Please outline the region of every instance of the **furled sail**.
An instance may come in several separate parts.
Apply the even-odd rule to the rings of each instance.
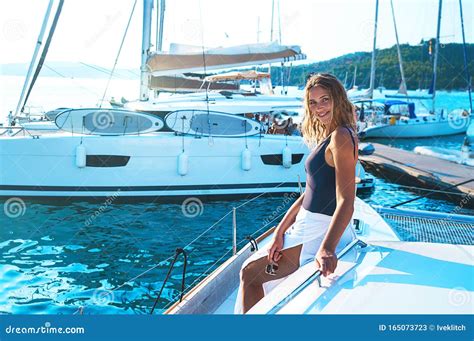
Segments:
[[[305,55],[301,53],[301,49],[297,46],[283,46],[275,43],[242,45],[233,47],[209,49],[199,51],[198,47],[192,47],[173,44],[169,53],[154,53],[148,58],[147,65],[152,76],[168,75],[187,72],[195,72],[199,71],[221,69],[251,65],[267,64],[277,62],[284,62],[307,59]]]

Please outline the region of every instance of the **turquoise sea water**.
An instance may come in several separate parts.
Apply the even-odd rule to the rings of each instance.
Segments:
[[[150,203],[95,203],[79,201],[69,203],[24,201],[16,203],[15,207],[3,200],[0,216],[0,313],[25,314],[145,314],[149,312],[164,280],[176,248],[187,246],[188,260],[186,286],[190,287],[212,270],[215,262],[221,263],[232,254],[232,208],[244,204],[245,200],[202,202],[196,201],[192,209],[180,204]],[[277,221],[272,221],[288,208],[295,198],[285,196],[258,198],[237,209],[238,241],[242,247],[246,236],[260,230],[259,234]],[[58,80],[45,81],[32,98],[32,105],[41,105],[45,111],[60,106],[94,105],[104,82],[80,80],[82,93],[57,86]],[[421,192],[377,178],[375,192],[360,196],[370,203],[385,206],[389,206],[418,196]],[[423,198],[402,207],[473,215],[474,211],[439,198]],[[183,262],[180,257],[170,280],[165,287],[158,308],[162,309],[178,298]],[[11,87],[2,94],[2,114],[16,105],[13,97],[18,89],[18,79],[10,78]],[[427,144],[460,149],[461,135],[434,140],[426,140]],[[464,105],[467,95],[458,93],[439,94],[452,109]],[[112,90],[110,94],[134,94],[126,81]],[[417,141],[400,142],[400,147],[410,149]],[[198,237],[215,223],[209,231],[199,238]],[[6,206],[11,210],[7,216]]]
[[[187,213],[180,204],[144,203],[112,203],[104,208],[100,203],[76,202],[61,205],[26,201],[17,213],[18,217],[1,216],[0,245],[0,313],[27,314],[73,314],[81,311],[85,314],[145,314],[149,312],[164,280],[176,248],[186,246],[215,223],[219,222],[187,248],[188,256],[186,287],[190,286],[212,270],[215,262],[221,263],[231,255],[232,235],[232,207],[244,204],[244,200],[197,203],[193,210]],[[287,209],[294,199],[288,196],[258,198],[237,210],[238,240],[242,248],[246,236],[260,230],[257,235],[273,224],[272,220]],[[360,196],[370,203],[387,206],[413,198],[419,194],[377,178],[375,192]],[[473,210],[457,207],[455,203],[439,199],[425,198],[403,206],[408,208],[469,214],[474,214]],[[183,265],[182,258],[178,258],[175,269],[163,292],[157,308],[161,309],[178,299]]]

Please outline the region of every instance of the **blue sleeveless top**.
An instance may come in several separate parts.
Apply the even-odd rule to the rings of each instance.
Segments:
[[[314,213],[319,213],[331,216],[333,215],[336,208],[336,189],[335,168],[327,164],[325,157],[325,151],[331,139],[331,135],[328,135],[308,157],[305,163],[306,177],[306,189],[302,204],[303,208]],[[349,128],[345,127],[349,131],[354,147],[354,158],[355,156],[355,142],[352,132]]]

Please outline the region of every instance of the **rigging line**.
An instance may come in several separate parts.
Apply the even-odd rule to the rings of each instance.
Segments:
[[[186,287],[184,291],[186,292],[187,290],[191,288],[199,281],[205,276],[207,276],[209,271],[233,250],[231,249],[230,249],[224,253],[221,257],[203,272],[198,277],[198,278],[188,285]],[[170,302],[170,303],[174,304],[174,302]]]
[[[61,77],[66,79],[75,81],[77,85],[77,79],[73,78],[75,77],[70,77],[63,74],[54,69],[46,64],[43,65],[43,66]],[[97,93],[89,89],[89,88],[78,84],[78,87],[93,94],[97,96]]]
[[[410,189],[422,191],[427,191],[437,193],[455,195],[465,195],[466,193],[459,192],[455,192],[440,190],[425,188],[418,187],[414,186],[409,186],[398,184],[396,184],[396,187],[400,187]]]
[[[40,58],[29,88],[20,111],[22,114],[26,105],[27,101],[42,67],[49,49],[50,44],[60,16],[64,2],[64,0],[60,0],[57,9],[56,13],[49,31],[48,37],[44,46],[43,51]]]
[[[105,97],[112,77],[115,71],[121,52],[125,39],[127,35],[130,24],[137,2],[137,0],[135,0],[127,24],[117,55],[112,69],[109,76],[102,98],[100,102],[100,108],[102,107],[103,103]]]
[[[111,71],[109,69],[95,65],[84,63],[86,62],[79,62],[79,64],[81,64],[96,71],[109,75]],[[114,77],[123,79],[127,80],[131,78],[128,77],[123,75],[119,75],[116,71]]]
[[[110,70],[106,68],[95,65],[90,64],[83,62],[80,61],[79,64],[81,64],[86,67],[90,68],[96,71],[109,75],[111,70]]]
[[[427,194],[420,196],[414,198],[397,204],[390,206],[390,208],[394,208],[420,199],[428,196],[432,194],[432,192],[427,193]],[[441,190],[445,190],[469,183],[473,181],[474,181],[474,178],[470,179],[444,188]]]
[[[234,208],[236,208],[237,209],[244,206],[265,194],[271,193],[268,190],[267,192],[263,192],[256,196],[252,198],[240,205]],[[281,182],[281,183],[274,187],[272,188],[278,188],[287,182]]]
[[[135,280],[149,272],[155,269],[173,258],[174,258],[174,255],[158,263],[141,273],[117,287],[111,290],[112,291],[118,290],[120,288],[126,285],[126,284]],[[182,248],[184,249],[190,246],[210,230],[221,221],[231,213],[233,212],[231,211],[230,211],[222,217],[197,237]]]
[[[266,228],[270,225],[275,221],[283,216],[288,212],[286,211],[284,211],[269,222],[257,230],[253,232],[250,236],[252,236],[259,232],[265,228]]]
[[[216,222],[213,224],[203,232],[190,242],[184,247],[182,248],[184,249],[190,246],[204,235],[208,232],[215,226],[219,223],[230,214],[232,213],[232,210],[231,210],[223,216]]]
[[[115,291],[121,288],[126,285],[142,276],[160,266],[164,264],[175,257],[173,255],[158,263],[146,270],[134,277],[128,280],[122,284],[117,287],[110,290],[111,291]]]
[[[216,266],[222,259],[232,251],[232,249],[230,249],[227,251],[217,260],[200,275],[199,275],[197,279],[187,286],[185,290],[186,291],[191,288],[202,278],[208,274],[209,270]],[[252,233],[252,235],[254,235],[263,229],[268,227],[271,223],[283,216],[287,212],[282,212],[282,213],[266,224],[257,230]],[[247,239],[243,239],[236,245],[238,246],[247,241]],[[170,302],[170,305],[175,303],[174,302]]]
[[[136,276],[119,286],[110,291],[114,291],[122,287],[128,283],[140,277],[156,268],[160,266],[164,263],[173,258],[175,256],[171,256],[163,261],[153,266],[140,274]],[[228,216],[233,211],[231,210],[228,212],[217,221],[208,228],[185,246],[182,248],[184,249],[190,246],[198,240],[215,226]],[[268,223],[253,233],[254,234],[258,232],[286,213],[287,212],[283,212]],[[265,192],[249,200],[236,208],[236,209],[245,205],[249,203],[267,192]],[[245,239],[236,244],[239,245],[246,240]],[[276,188],[282,185],[282,183],[274,187]],[[229,250],[226,254],[230,252]]]

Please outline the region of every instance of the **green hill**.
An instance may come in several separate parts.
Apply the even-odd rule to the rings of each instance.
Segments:
[[[363,88],[367,88],[369,84],[371,61],[371,52],[357,52],[321,62],[295,66],[291,68],[285,68],[285,77],[287,85],[289,76],[289,85],[299,86],[304,85],[306,77],[310,72],[329,72],[337,76],[343,82],[347,73],[347,86],[351,86],[355,67],[357,66],[357,78],[356,85]],[[408,90],[414,90],[420,88],[424,89],[429,88],[431,82],[434,56],[434,39],[430,41],[422,41],[418,46],[401,45],[401,51]],[[463,49],[462,44],[441,44],[439,49],[437,83],[437,89],[454,90],[463,90],[467,88],[464,68]],[[399,69],[396,45],[390,48],[378,50],[376,54],[376,74],[375,87],[384,86],[390,89],[395,89],[399,87],[401,77]],[[474,72],[474,44],[467,44],[468,68],[472,80]],[[273,67],[271,72],[274,85],[280,85],[281,74],[279,67]],[[432,43],[432,55],[428,52]]]

